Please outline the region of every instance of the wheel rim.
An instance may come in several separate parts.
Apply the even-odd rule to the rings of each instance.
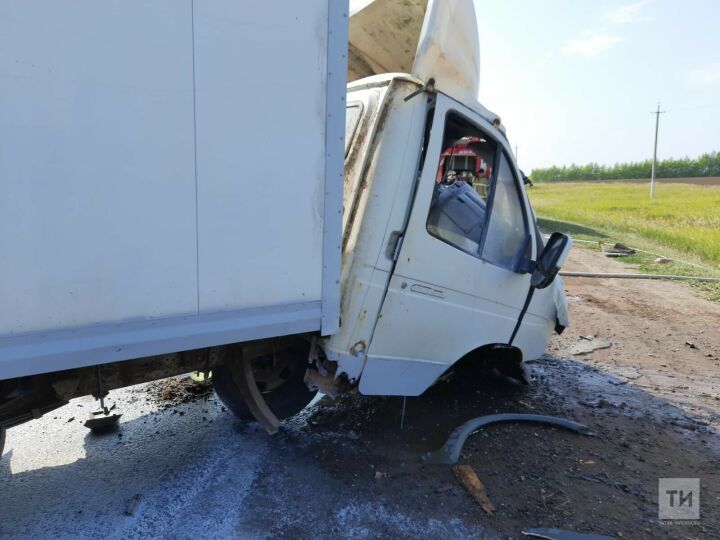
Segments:
[[[228,406],[238,418],[244,420],[259,419],[251,412],[246,396],[241,395],[246,392],[241,390],[243,375],[237,370],[243,370],[245,363],[249,360],[254,387],[276,417],[281,420],[296,414],[310,402],[318,391],[309,389],[304,381],[310,344],[306,341],[293,337],[231,347],[227,352],[226,361],[214,370],[213,383],[217,394],[224,404]]]
[[[291,345],[288,347],[277,348],[270,353],[259,355],[252,359],[252,366],[253,372],[259,391],[263,394],[271,393],[279,388],[293,378],[298,370],[298,365],[297,358],[294,353],[297,349]]]

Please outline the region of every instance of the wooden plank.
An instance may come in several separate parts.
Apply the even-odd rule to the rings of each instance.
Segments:
[[[482,508],[488,515],[492,515],[495,510],[495,508],[488,496],[484,485],[480,480],[471,466],[467,465],[455,465],[452,470],[458,481],[472,497]]]

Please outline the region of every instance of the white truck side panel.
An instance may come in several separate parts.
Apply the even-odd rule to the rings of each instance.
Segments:
[[[334,332],[338,327],[345,84],[347,69],[347,2],[328,0],[289,1],[142,0],[0,0],[0,379],[15,377],[222,344],[311,331]]]
[[[119,2],[31,0],[0,2],[0,336],[50,330],[138,318],[156,318],[197,312],[191,10],[189,1]]]
[[[199,293],[201,313],[245,307],[309,301],[321,299],[325,127],[327,23],[328,0],[278,1],[195,0],[195,56],[199,253]]]

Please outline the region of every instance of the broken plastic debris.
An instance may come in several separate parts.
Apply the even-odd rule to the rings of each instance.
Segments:
[[[530,414],[505,413],[479,417],[468,421],[457,428],[451,433],[446,442],[441,448],[433,452],[426,453],[422,458],[425,463],[434,464],[446,464],[453,465],[457,463],[464,444],[468,437],[481,427],[494,423],[515,421],[542,423],[559,426],[586,435],[592,436],[593,434],[587,426],[566,419],[550,416]]]
[[[580,533],[572,531],[552,528],[536,528],[532,529],[526,529],[522,531],[522,535],[550,540],[617,540],[613,537],[594,534]]]

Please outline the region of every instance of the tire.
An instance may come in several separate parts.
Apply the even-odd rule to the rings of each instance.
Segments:
[[[3,453],[6,435],[6,428],[2,427],[0,427],[0,457],[1,457]]]
[[[260,368],[262,363],[267,361],[266,357],[261,356],[253,360],[253,367],[261,393],[268,406],[278,419],[282,420],[293,416],[306,407],[318,392],[308,390],[303,380],[307,366],[309,344],[302,339],[278,341],[278,345],[282,348],[274,352],[274,359],[282,355],[282,360],[277,370],[269,372]],[[242,369],[239,360],[239,350],[231,347],[225,364],[214,368],[212,378],[215,391],[219,398],[240,420],[253,422],[254,418],[242,397],[233,377],[234,370]],[[263,375],[269,375],[275,376],[269,381],[263,380]]]

